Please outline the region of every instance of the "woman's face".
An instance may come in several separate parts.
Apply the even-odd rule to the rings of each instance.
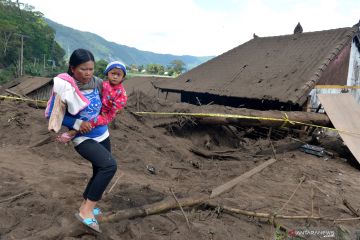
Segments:
[[[93,76],[94,70],[94,63],[93,61],[90,61],[83,63],[75,67],[71,67],[71,70],[75,79],[85,84],[89,82]]]

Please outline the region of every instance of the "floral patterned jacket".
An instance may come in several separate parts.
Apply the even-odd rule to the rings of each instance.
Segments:
[[[125,90],[122,84],[121,83],[117,85],[111,85],[108,81],[104,81],[102,87],[103,85],[102,92],[102,104],[101,113],[95,118],[90,121],[90,122],[93,127],[100,125],[107,125],[116,117],[116,113],[125,107],[128,98]]]

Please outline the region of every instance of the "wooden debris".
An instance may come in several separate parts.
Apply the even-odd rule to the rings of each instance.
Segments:
[[[6,92],[21,98],[25,98],[25,96],[24,96],[9,89],[5,89]]]
[[[288,143],[277,146],[269,147],[271,148],[261,150],[257,152],[256,151],[256,155],[268,155],[273,154],[274,151],[279,154],[282,153],[293,151],[298,149],[304,144],[300,142],[290,142],[292,143]]]
[[[247,172],[232,180],[220,186],[219,186],[212,190],[212,192],[210,196],[210,198],[214,198],[230,190],[242,181],[243,181],[248,178],[264,169],[277,161],[276,159],[270,159]]]
[[[112,185],[107,193],[108,195],[110,193],[117,183],[120,178],[120,176],[123,176],[121,175],[118,177],[117,178],[113,185]]]
[[[242,181],[259,172],[276,161],[275,159],[270,159],[249,171],[230,181],[213,189],[211,195],[201,194],[184,198],[178,200],[178,203],[176,200],[167,198],[162,201],[152,204],[141,207],[117,211],[117,212],[103,217],[103,221],[112,221],[131,218],[137,217],[141,217],[158,213],[166,211],[170,209],[176,208],[180,205],[183,207],[187,207],[199,204],[203,204],[209,199],[217,197],[226,192],[230,190]]]
[[[360,217],[360,213],[352,207],[352,205],[345,199],[343,199],[343,203],[355,216]]]
[[[197,195],[184,198],[178,199],[178,203],[174,198],[167,198],[162,201],[140,207],[133,208],[121,210],[103,217],[103,222],[118,221],[124,219],[129,219],[137,217],[142,217],[159,213],[167,211],[171,209],[178,208],[179,204],[183,207],[193,206],[198,204],[202,204],[208,200],[209,196],[205,194],[201,194]]]
[[[277,111],[264,111],[248,109],[237,109],[230,114],[238,115],[254,117],[258,117],[258,119],[237,118],[215,117],[195,117],[196,121],[201,124],[231,125],[247,127],[250,126],[277,127],[287,127],[300,126],[296,124],[292,126],[291,121],[293,121],[324,126],[328,126],[330,123],[330,119],[324,114],[308,112],[296,111],[285,112]],[[284,121],[274,121],[268,119],[284,119]],[[290,120],[288,122],[286,119]]]
[[[198,149],[200,148],[190,147],[189,150],[190,151],[197,155],[201,156],[202,157],[213,159],[223,160],[228,159],[232,159],[239,160],[239,157],[238,157],[234,155],[223,153],[218,153],[210,151],[204,150]]]
[[[34,101],[36,102],[28,102],[27,105],[33,108],[40,109],[38,108],[42,109],[45,109],[47,107],[47,103],[42,102],[38,102]]]
[[[198,194],[193,196],[177,199],[176,196],[166,198],[161,201],[139,207],[121,210],[111,213],[104,213],[104,215],[101,222],[111,222],[140,217],[144,217],[150,215],[157,214],[181,207],[182,208],[198,205],[205,204],[211,207],[219,207],[219,205],[211,202],[212,199],[230,190],[242,181],[254,175],[277,161],[276,159],[270,159],[249,171],[230,181],[213,189],[211,195],[205,194]],[[224,205],[220,205],[221,209],[227,212],[261,218],[266,218],[273,223],[275,219],[282,219],[309,220],[342,221],[355,221],[360,220],[360,217],[352,218],[335,219],[335,218],[300,215],[299,216],[277,215],[243,210]],[[35,238],[30,237],[25,239],[30,240],[39,239],[39,235],[45,238],[62,238],[66,236],[72,237],[82,235],[87,229],[80,228],[80,223],[74,220],[73,221],[59,228],[53,229],[47,229],[43,231]]]
[[[276,219],[283,219],[304,220],[315,220],[332,221],[336,222],[345,221],[356,221],[360,220],[360,217],[352,218],[338,218],[324,217],[316,216],[296,215],[292,216],[288,215],[276,215],[268,213],[263,213],[251,211],[244,210],[224,205],[220,205],[221,209],[227,212],[253,217],[264,218],[271,220]],[[218,207],[219,205],[220,204],[209,203],[208,201],[207,205],[213,207]]]
[[[301,179],[300,177],[300,181],[295,189],[288,200],[287,200],[279,210],[275,212],[275,215],[283,210],[286,206],[292,199],[294,196],[296,192],[304,181],[305,181],[305,177],[304,175]],[[312,212],[312,217],[313,215],[313,210]]]
[[[34,147],[38,147],[49,143],[54,141],[54,137],[50,135],[51,136],[46,136],[46,137],[34,143],[29,146],[30,148]]]
[[[244,148],[239,148],[235,149],[221,150],[219,151],[216,150],[211,152],[215,153],[222,154],[228,153],[232,153],[244,151]]]
[[[187,216],[182,207],[182,206],[178,200],[175,194],[172,189],[171,187],[170,190],[170,191],[172,194],[180,209],[185,219],[189,230],[191,229],[190,224],[190,223]]]
[[[197,115],[194,113],[190,113],[180,116],[187,116],[193,120],[196,124],[211,125],[230,125],[242,127],[260,126],[263,127],[276,127],[274,128],[285,127],[292,128],[301,126],[299,124],[295,124],[291,121],[295,121],[304,124],[312,124],[322,126],[329,126],[331,122],[330,121],[326,114],[316,113],[311,112],[293,111],[284,112],[272,110],[266,111],[254,110],[252,109],[238,108],[222,114],[225,116],[210,116],[215,115],[218,113],[203,112],[207,110],[201,110],[200,114],[204,114],[204,116]],[[174,113],[156,115],[156,113],[142,113],[138,111],[136,114],[143,116],[150,116],[159,118],[170,117],[176,118],[179,112],[175,110]],[[227,117],[226,114],[232,115],[236,115],[239,117]]]

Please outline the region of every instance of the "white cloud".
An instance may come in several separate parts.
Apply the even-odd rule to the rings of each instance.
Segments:
[[[47,0],[22,0],[34,6],[48,18],[59,23],[79,30],[92,32],[110,41],[148,51],[181,55],[195,55],[199,56],[212,55],[218,55],[235,47],[252,38],[252,34],[255,33],[260,36],[269,36],[291,34],[298,21],[302,23],[304,31],[312,31],[351,26],[359,20],[360,1],[320,0],[240,0],[202,1],[202,4],[222,4],[221,11],[216,11],[216,7],[202,7],[197,0],[154,0],[150,1],[142,0],[104,0],[100,1],[74,0],[51,1]],[[232,6],[228,10],[224,10],[225,5]],[[229,5],[224,3],[229,1]]]

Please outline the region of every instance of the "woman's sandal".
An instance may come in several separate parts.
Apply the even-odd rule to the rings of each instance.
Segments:
[[[103,212],[99,209],[101,208],[94,208],[93,210],[93,214],[99,222],[100,221],[101,221],[103,216]]]
[[[101,212],[100,208],[94,208],[93,211],[93,215],[96,216],[102,215],[102,210]]]
[[[99,233],[101,233],[101,231],[99,227],[99,225],[96,219],[94,218],[82,218],[79,213],[76,213],[75,216],[78,220],[91,229]]]

